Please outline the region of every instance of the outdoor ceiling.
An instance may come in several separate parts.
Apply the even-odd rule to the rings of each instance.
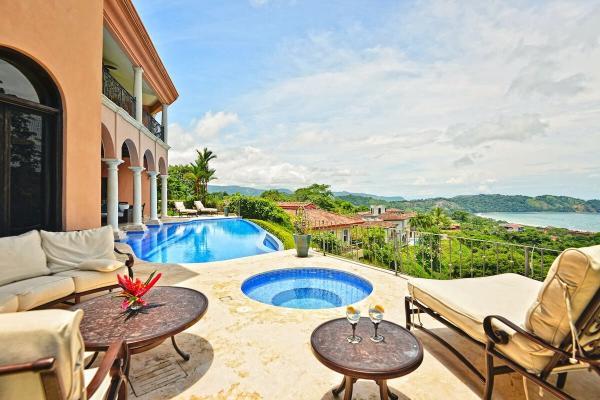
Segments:
[[[103,66],[108,65],[116,69],[110,69],[111,75],[128,91],[133,95],[134,77],[133,64],[107,29],[103,27]],[[143,105],[150,106],[156,103],[158,99],[152,88],[151,88],[144,79],[142,88],[143,94]]]

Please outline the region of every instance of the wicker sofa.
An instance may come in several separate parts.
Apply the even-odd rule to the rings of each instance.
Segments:
[[[18,236],[0,238],[0,313],[32,310],[72,299],[76,302],[84,295],[117,287],[117,274],[131,274],[134,261],[133,255],[119,252],[114,246],[112,227],[101,228],[70,232],[31,231]]]

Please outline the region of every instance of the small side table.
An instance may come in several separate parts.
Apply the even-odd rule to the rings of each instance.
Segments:
[[[352,399],[353,384],[359,379],[373,380],[380,386],[380,400],[397,399],[398,397],[390,391],[387,385],[387,380],[407,375],[419,367],[423,359],[423,349],[419,340],[410,332],[403,327],[388,321],[382,321],[377,331],[386,338],[383,342],[375,343],[368,338],[374,333],[373,323],[367,318],[361,318],[356,328],[356,334],[364,338],[359,344],[351,344],[345,339],[352,333],[350,323],[344,317],[323,323],[312,332],[311,339],[311,345],[313,353],[320,362],[329,368],[344,375],[342,383],[331,392],[337,396],[341,391],[345,391],[344,400]]]

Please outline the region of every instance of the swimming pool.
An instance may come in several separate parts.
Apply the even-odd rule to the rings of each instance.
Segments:
[[[241,289],[245,295],[259,302],[281,307],[305,309],[318,309],[339,307],[354,303],[367,297],[373,291],[373,286],[369,281],[353,274],[338,270],[322,268],[292,268],[274,270],[252,276],[243,282]]]
[[[171,223],[160,226],[149,226],[147,232],[128,232],[125,242],[130,245],[137,257],[146,261],[162,263],[198,263],[231,259],[276,251],[283,248],[280,242],[270,234],[253,223],[239,218],[234,219],[198,220],[180,223]]]

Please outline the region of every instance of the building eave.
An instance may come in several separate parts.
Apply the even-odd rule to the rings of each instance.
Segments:
[[[130,0],[104,0],[104,24],[121,46],[134,64],[141,66],[144,71],[144,77],[147,82],[155,91],[161,103],[168,104],[173,103],[179,95],[158,53],[133,4]],[[159,109],[156,104],[153,109]]]

